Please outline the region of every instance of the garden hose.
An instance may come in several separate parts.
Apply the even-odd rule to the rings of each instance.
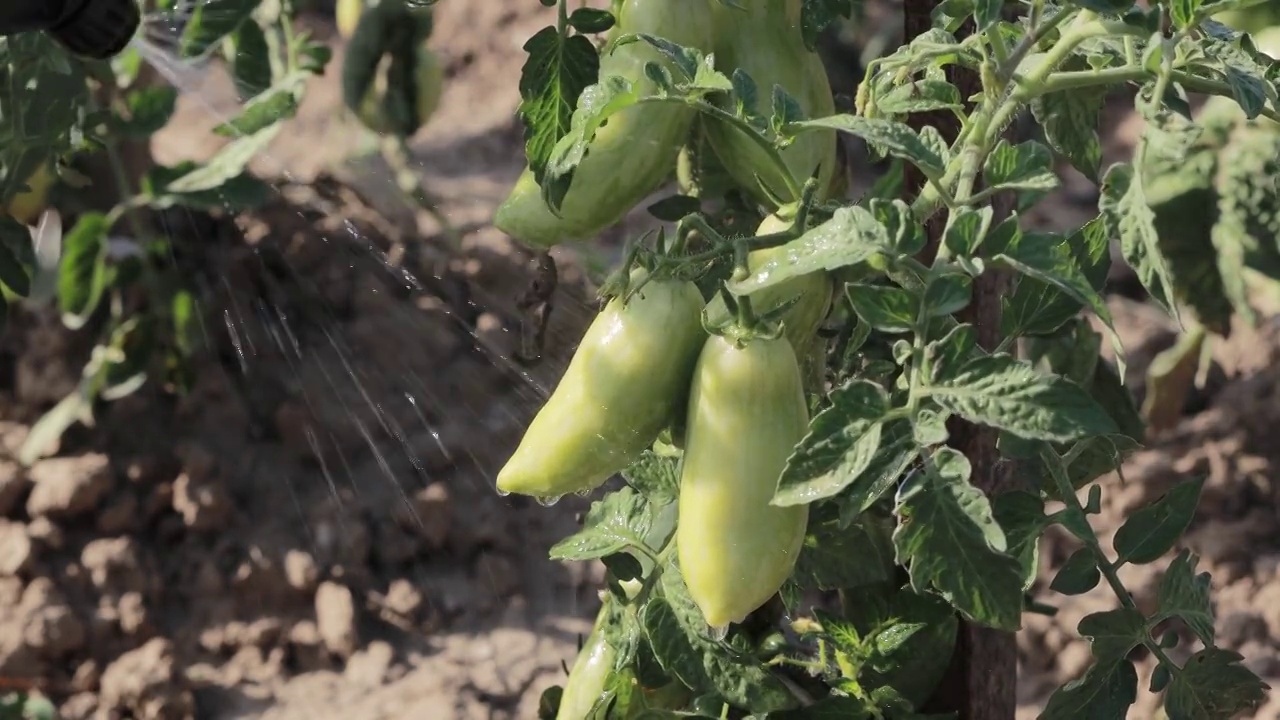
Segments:
[[[128,46],[140,23],[140,11],[136,0],[3,0],[0,4],[0,36],[42,30],[76,55],[87,58],[105,60],[118,54]]]

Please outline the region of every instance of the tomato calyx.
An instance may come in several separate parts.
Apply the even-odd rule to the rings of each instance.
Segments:
[[[718,320],[714,319],[704,310],[703,315],[703,325],[708,334],[723,337],[732,341],[740,348],[755,339],[773,340],[783,336],[785,322],[782,318],[790,308],[800,300],[799,295],[788,299],[766,312],[758,314],[753,310],[751,297],[735,295],[725,285],[719,287],[719,294],[729,311],[728,315]]]

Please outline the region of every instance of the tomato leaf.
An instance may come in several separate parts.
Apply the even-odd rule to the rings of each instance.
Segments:
[[[825,29],[842,17],[846,18],[850,17],[853,11],[853,0],[803,0],[801,20],[801,27],[802,37],[806,48],[811,52],[816,51],[819,37]]]
[[[1153,562],[1171,549],[1193,519],[1205,478],[1204,476],[1179,483],[1160,499],[1132,513],[1117,531],[1113,541],[1119,563],[1143,564]]]
[[[593,8],[581,7],[576,9],[569,15],[568,24],[580,33],[595,34],[605,32],[612,28],[616,21],[613,15],[609,11]]]
[[[863,518],[849,526],[841,524],[837,507],[828,504],[817,506],[812,510],[804,542],[796,566],[793,579],[802,586],[830,590],[859,587],[889,580],[894,574],[893,554],[891,539],[876,520]]]
[[[1025,438],[1058,441],[1076,440],[1090,435],[1116,432],[1115,422],[1098,403],[1079,386],[1062,378],[1039,373],[1030,364],[1003,354],[978,356],[926,389],[927,394],[947,410],[975,423],[989,425]]]
[[[713,688],[728,702],[754,712],[770,712],[794,707],[796,702],[783,683],[758,661],[724,641],[715,640],[683,583],[677,564],[673,562],[664,568],[661,581],[662,597],[649,600],[642,612],[642,626],[654,654],[664,669],[692,688]]]
[[[528,163],[539,183],[543,181],[545,167],[557,142],[569,132],[572,118],[582,91],[596,81],[599,68],[599,58],[594,45],[583,35],[562,36],[554,27],[549,26],[534,34],[523,47],[529,56],[523,67],[519,85],[521,97],[519,114],[524,125],[525,149]]]
[[[939,448],[925,469],[910,476],[899,490],[896,503],[899,524],[893,538],[899,563],[908,567],[913,588],[919,593],[932,588],[966,616],[978,623],[1002,629],[1015,630],[1019,628],[1022,608],[1022,570],[1018,559],[1007,553],[1007,538],[993,516],[990,504],[985,495],[970,483],[971,466],[964,456],[952,449]]]
[[[1097,182],[1102,155],[1101,145],[1096,129],[1106,90],[1087,88],[1074,88],[1068,91],[1048,93],[1033,100],[1030,107],[1037,124],[1043,129],[1046,141],[1056,152],[1066,158],[1071,165],[1092,181]]]
[[[1082,618],[1077,627],[1078,633],[1090,639],[1092,653],[1099,662],[1106,663],[1123,660],[1133,648],[1144,642],[1148,635],[1146,618],[1138,610],[1131,608],[1120,608],[1115,610],[1093,613]]]
[[[1153,620],[1153,624],[1174,617],[1181,619],[1207,647],[1214,644],[1214,615],[1210,595],[1211,578],[1208,572],[1194,574],[1198,558],[1188,550],[1183,550],[1171,563],[1162,578],[1158,591],[1159,608]]]
[[[0,281],[10,290],[19,296],[26,297],[31,292],[31,276],[35,270],[36,262],[32,231],[28,227],[8,216],[0,215]]]
[[[1052,166],[1052,156],[1049,148],[1033,139],[1013,146],[1002,138],[986,160],[983,169],[983,180],[988,189],[1051,191],[1060,184]]]
[[[1097,565],[1096,557],[1092,549],[1084,547],[1076,550],[1059,569],[1049,586],[1051,590],[1066,595],[1077,595],[1085,593],[1093,589],[1101,579],[1101,575]]]
[[[650,450],[645,450],[641,457],[621,473],[626,482],[642,494],[651,502],[657,504],[674,503],[677,497],[679,481],[678,463],[675,458],[661,456]]]
[[[114,117],[114,128],[126,137],[137,138],[146,138],[157,132],[167,124],[175,110],[178,93],[176,88],[166,85],[159,85],[130,90],[125,96],[124,103],[127,109],[127,117]]]
[[[990,231],[994,211],[989,205],[979,208],[962,208],[949,215],[943,241],[946,247],[956,256],[968,256],[975,253]]]
[[[1086,224],[1068,238],[1059,239],[1052,235],[1020,241],[1009,259],[1029,268],[1018,280],[1014,292],[1003,301],[1002,330],[1006,336],[1050,334],[1057,330],[1078,313],[1083,304],[1093,305],[1093,300],[1104,286],[1110,267],[1110,241],[1104,221],[1100,216]],[[1023,246],[1032,243],[1044,243],[1051,238],[1055,238],[1029,262]],[[1087,283],[1088,291],[1079,283],[1080,275]],[[1058,247],[1066,249],[1065,255]]]
[[[196,5],[180,37],[179,50],[181,58],[193,58],[206,54],[213,45],[232,32],[243,22],[247,21],[255,9],[261,4],[262,0],[204,0]]]
[[[790,136],[809,131],[832,129],[859,137],[870,145],[890,155],[913,163],[928,176],[935,177],[941,176],[945,169],[945,159],[912,128],[904,123],[880,118],[869,118],[846,114],[842,114],[790,124],[785,129]]]
[[[644,539],[653,525],[652,506],[638,493],[630,487],[624,487],[607,495],[603,500],[593,502],[584,521],[583,529],[555,544],[550,551],[550,558],[557,560],[580,560],[597,559],[637,546],[644,546]]]
[[[790,457],[780,479],[772,504],[782,506],[807,504],[838,494],[868,468],[880,447],[881,437],[881,420],[888,410],[888,398],[882,387],[866,381],[854,380],[833,391],[830,397],[832,404],[812,418],[808,433]]]
[[[918,449],[914,441],[911,423],[905,420],[896,420],[883,425],[879,449],[861,473],[850,480],[841,493],[841,522],[847,526],[878,501],[902,476],[918,456]]]
[[[991,259],[995,264],[1008,268],[1042,283],[1053,286],[1075,302],[1088,308],[1104,323],[1117,357],[1123,357],[1123,350],[1107,305],[1090,281],[1077,264],[1079,260],[1071,246],[1072,240],[1063,240],[1053,234],[1023,233],[1015,227],[1008,237],[1008,242],[997,250]]]
[[[1245,666],[1239,664],[1243,657],[1236,652],[1210,646],[1198,652],[1187,660],[1180,672],[1175,673],[1165,693],[1165,710],[1170,718],[1191,718],[1198,720],[1235,717],[1245,711],[1257,709],[1267,698],[1270,687]]]
[[[954,85],[942,78],[926,78],[898,85],[876,100],[877,110],[888,115],[902,115],[943,110],[960,110],[963,106],[959,91]]]
[[[1099,206],[1111,236],[1120,238],[1124,256],[1152,297],[1168,311],[1177,317],[1173,280],[1169,265],[1160,248],[1160,238],[1156,231],[1154,214],[1148,204],[1141,180],[1128,163],[1118,163],[1110,167],[1103,178]]]
[[[1030,588],[1037,578],[1038,564],[1038,548],[1040,536],[1050,522],[1044,511],[1044,501],[1036,495],[1023,491],[1012,491],[998,494],[992,502],[993,515],[1005,533],[1009,554],[1019,559],[1022,569],[1024,591]]]
[[[225,145],[204,164],[196,167],[185,175],[170,182],[167,187],[169,192],[187,194],[214,190],[244,173],[249,163],[262,154],[283,128],[283,124],[273,124],[253,134],[240,137]]]
[[[80,217],[76,224],[63,238],[63,251],[58,280],[58,298],[64,324],[70,329],[75,330],[81,328],[97,307],[106,285],[107,269],[106,265],[107,235],[110,229],[110,222],[106,216],[100,213],[86,213]]]
[[[1074,720],[1083,717],[1099,720],[1125,720],[1130,706],[1137,700],[1137,673],[1132,663],[1124,659],[1104,663],[1099,662],[1090,667],[1083,676],[1060,687],[1051,696],[1039,720]]]
[[[149,206],[159,209],[180,206],[197,209],[208,209],[223,208],[235,211],[241,211],[259,207],[271,197],[271,188],[264,182],[246,172],[231,178],[214,189],[189,192],[177,192],[172,189],[172,182],[188,175],[199,169],[200,165],[191,161],[186,161],[171,167],[159,165],[152,167],[142,181],[141,193],[147,198]]]
[[[253,98],[244,108],[238,116],[213,128],[215,134],[226,137],[239,137],[254,134],[278,122],[294,117],[299,107],[304,87],[305,74],[297,73],[286,77],[268,91]]]
[[[240,98],[244,100],[255,97],[269,88],[272,84],[271,51],[262,28],[255,22],[243,22],[228,38],[228,46],[224,54],[229,65],[233,80]]]
[[[837,209],[830,220],[810,229],[802,236],[782,246],[783,250],[760,265],[744,279],[730,282],[729,288],[734,294],[745,295],[821,270],[834,270],[863,262],[877,253],[891,251],[890,239],[886,228],[865,208],[854,206]]]
[[[859,318],[866,322],[874,329],[884,333],[906,333],[915,329],[920,313],[921,296],[896,286],[851,283],[846,286],[845,292]]]
[[[917,593],[910,588],[881,584],[844,591],[842,605],[858,636],[869,640],[863,644],[871,651],[858,676],[858,682],[866,687],[890,686],[917,707],[928,699],[945,673],[953,654],[959,623],[956,615],[947,603],[933,595]]]

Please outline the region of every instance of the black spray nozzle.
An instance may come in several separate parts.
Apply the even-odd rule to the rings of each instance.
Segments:
[[[115,56],[126,48],[136,32],[141,20],[138,0],[0,0],[0,36],[33,31],[44,31],[77,56],[102,60]]]

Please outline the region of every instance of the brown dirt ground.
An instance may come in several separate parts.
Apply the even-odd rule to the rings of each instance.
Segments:
[[[87,351],[83,338],[63,330],[54,315],[15,318],[0,349],[0,678],[36,681],[60,703],[63,718],[342,719],[531,718],[541,689],[558,682],[596,608],[597,565],[550,563],[546,547],[572,530],[586,500],[569,497],[551,509],[492,492],[492,475],[558,376],[593,309],[587,269],[608,265],[617,243],[602,242],[596,258],[564,251],[546,359],[529,368],[516,361],[523,316],[516,303],[531,278],[529,257],[486,223],[522,164],[516,85],[526,37],[550,21],[549,10],[526,0],[488,0],[482,3],[440,3],[432,45],[448,64],[448,84],[440,112],[413,143],[422,175],[464,240],[451,250],[432,221],[399,205],[378,162],[348,159],[363,137],[341,114],[334,73],[314,81],[299,117],[255,167],[282,180],[280,197],[267,208],[235,222],[186,222],[173,232],[199,241],[200,256],[184,259],[201,290],[210,351],[198,364],[193,392],[176,400],[151,387],[111,405],[94,429],[75,428],[55,455],[24,471],[11,458],[33,421],[72,387]],[[1272,685],[1280,684],[1280,487],[1276,482],[1280,328],[1270,321],[1258,330],[1240,329],[1214,352],[1221,371],[1177,428],[1150,441],[1117,478],[1107,478],[1104,511],[1096,520],[1105,540],[1123,516],[1191,473],[1208,475],[1203,506],[1185,541],[1213,574],[1219,636]],[[1115,602],[1100,590],[1058,602],[1057,617],[1029,616],[1021,636],[1020,716],[1032,717],[1052,687],[1079,674],[1088,662],[1088,646],[1073,636],[1079,617]],[[216,69],[182,98],[178,118],[152,142],[159,161],[205,156],[217,146],[206,130],[235,110],[227,80]],[[1147,306],[1115,296],[1111,300],[1137,379],[1152,355],[1172,342],[1173,327]],[[1062,228],[1084,220],[1092,200],[1087,184],[1074,178],[1028,222]],[[1043,586],[1073,549],[1070,538],[1053,534],[1042,547]],[[1140,603],[1149,602],[1160,577],[1160,564],[1125,569]],[[1121,157],[1135,126],[1122,111],[1110,117],[1109,155]],[[1157,717],[1154,698],[1144,693],[1133,717]],[[308,19],[315,33],[334,36],[328,20]],[[1275,702],[1256,717],[1280,717]]]

